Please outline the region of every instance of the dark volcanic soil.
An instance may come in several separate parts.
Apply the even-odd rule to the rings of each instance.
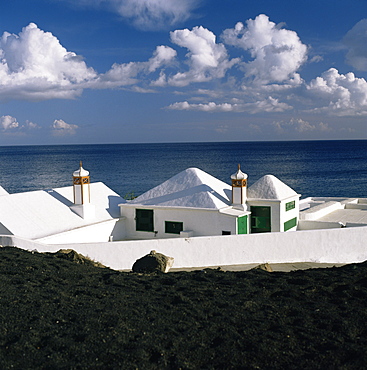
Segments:
[[[355,264],[337,268],[308,270],[285,273],[256,270],[244,272],[226,272],[206,269],[201,271],[148,275],[118,272],[85,264],[81,265],[55,256],[28,252],[15,248],[0,248],[0,368],[5,369],[229,369],[347,369],[364,368],[367,362],[367,263]]]

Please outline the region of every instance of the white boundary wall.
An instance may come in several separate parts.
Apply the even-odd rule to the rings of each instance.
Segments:
[[[361,227],[323,230],[311,230],[281,233],[271,233],[230,236],[196,237],[192,238],[139,240],[131,241],[49,245],[11,236],[0,236],[0,242],[3,246],[10,245],[29,250],[35,249],[39,252],[55,252],[61,249],[72,249],[101,263],[113,269],[120,270],[130,270],[136,260],[153,250],[175,258],[173,267],[177,268],[192,267],[219,266],[239,264],[262,263],[310,262],[331,263],[345,263],[362,262],[367,260],[367,226]]]

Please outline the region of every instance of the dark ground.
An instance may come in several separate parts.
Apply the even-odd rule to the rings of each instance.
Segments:
[[[208,269],[191,272],[171,272],[167,274],[145,275],[119,272],[84,264],[80,265],[65,259],[6,247],[0,249],[0,369],[252,369],[363,369],[367,362],[367,263],[347,265],[343,267],[302,271],[269,273],[261,270],[242,272],[226,272]]]

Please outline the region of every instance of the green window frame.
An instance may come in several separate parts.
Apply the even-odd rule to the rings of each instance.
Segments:
[[[289,220],[284,223],[284,231],[287,231],[292,228],[296,226],[297,226],[297,217],[293,218]]]
[[[251,206],[250,210],[251,212],[251,233],[256,233],[271,232],[271,207],[265,206]]]
[[[136,223],[136,231],[154,232],[154,214],[153,210],[141,209],[136,209],[136,215],[135,219]]]
[[[165,233],[174,234],[180,234],[181,231],[183,231],[183,222],[169,221],[165,221]]]
[[[287,203],[286,202],[285,209],[287,211],[289,211],[295,208],[295,201],[291,201]]]

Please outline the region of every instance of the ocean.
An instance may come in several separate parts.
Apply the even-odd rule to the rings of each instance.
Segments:
[[[241,163],[241,170],[248,174],[248,182],[249,186],[265,174],[273,174],[303,196],[332,196],[367,197],[367,140],[351,140],[345,141],[253,142],[183,143],[66,145],[40,146],[8,146],[0,147],[0,185],[10,193],[21,192],[67,186],[72,185],[72,172],[79,168],[79,162],[83,161],[83,167],[90,172],[92,182],[102,181],[120,195],[133,194],[137,196],[157,185],[183,170],[190,167],[197,167],[229,184],[230,177],[237,169],[237,164]]]

